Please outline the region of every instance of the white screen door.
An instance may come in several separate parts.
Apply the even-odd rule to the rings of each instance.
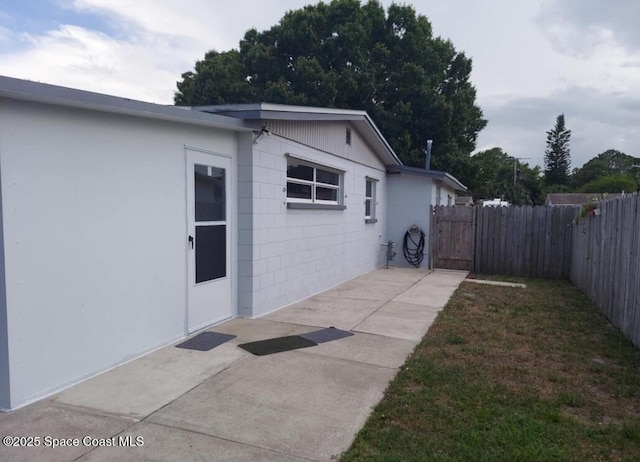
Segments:
[[[188,300],[187,319],[188,331],[192,332],[232,316],[231,291],[230,233],[232,213],[229,209],[231,186],[231,160],[225,157],[193,150],[186,150],[187,164],[188,238],[187,246],[188,258]]]

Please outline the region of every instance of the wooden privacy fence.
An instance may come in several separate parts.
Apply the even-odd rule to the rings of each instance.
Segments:
[[[637,193],[626,197],[599,203],[600,215],[587,217],[579,221],[573,231],[572,261],[570,279],[577,287],[597,304],[610,321],[622,331],[636,346],[640,345],[640,198]]]
[[[607,318],[627,336],[636,346],[640,346],[640,196],[636,193],[626,197],[600,202],[598,215],[578,219],[579,207],[437,207],[433,208],[432,251],[434,266],[441,268],[467,269],[480,273],[563,279],[568,279],[598,305]],[[462,266],[470,251],[472,256],[472,264]]]
[[[576,208],[566,207],[526,206],[522,207],[476,207],[476,213],[474,271],[491,274],[500,274],[529,277],[568,279],[570,275],[572,235],[572,223],[578,212]]]
[[[556,278],[570,278],[572,224],[577,215],[577,209],[569,207],[481,207],[439,206],[432,208],[431,253],[434,266],[438,268],[459,269],[491,274],[500,274],[529,277]]]

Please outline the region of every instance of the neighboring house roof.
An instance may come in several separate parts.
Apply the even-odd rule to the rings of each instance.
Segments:
[[[472,205],[474,204],[473,197],[471,196],[456,196],[455,204],[458,205]]]
[[[53,85],[0,76],[0,98],[7,98],[41,103],[67,107],[71,107],[154,119],[236,130],[248,131],[252,130],[244,121],[218,115],[186,110],[182,107],[156,104]]]
[[[463,191],[467,190],[466,186],[453,176],[446,172],[434,170],[427,170],[420,168],[401,165],[397,166],[391,166],[387,168],[387,172],[391,174],[409,174],[427,177],[441,181],[448,186],[456,190]]]
[[[612,199],[624,196],[619,193],[610,193],[606,194],[598,193],[548,193],[545,205],[551,206],[579,206],[590,200],[595,199],[599,200],[604,199]]]
[[[249,121],[254,120],[285,120],[308,121],[347,121],[352,124],[369,144],[386,165],[403,165],[400,160],[366,111],[330,108],[273,104],[267,103],[250,104],[201,106],[192,107],[193,110],[233,117]]]

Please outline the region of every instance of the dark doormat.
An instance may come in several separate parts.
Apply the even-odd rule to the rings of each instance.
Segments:
[[[207,331],[201,333],[182,343],[175,346],[179,348],[203,351],[208,351],[236,337],[235,335],[231,335]]]
[[[297,335],[295,336],[288,336],[253,342],[238,345],[238,346],[255,355],[262,356],[296,349],[305,348],[318,345],[317,343]]]
[[[299,335],[304,338],[315,342],[319,344],[355,335],[352,332],[341,330],[334,327],[327,328]]]

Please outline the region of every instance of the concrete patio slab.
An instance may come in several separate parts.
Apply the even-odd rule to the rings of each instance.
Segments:
[[[442,308],[408,303],[390,302],[374,313],[353,329],[354,331],[374,334],[419,342],[426,333]]]
[[[350,330],[373,312],[383,305],[385,301],[377,301],[348,298],[340,298],[324,293],[302,301],[262,318],[272,321],[300,324],[317,327],[334,327],[345,330]]]
[[[431,273],[432,271],[428,269],[420,268],[406,267],[390,266],[389,269],[385,268],[378,269],[359,277],[358,279],[367,280],[397,281],[402,282],[411,282],[415,283]]]
[[[137,418],[145,417],[169,403],[248,354],[231,343],[226,343],[206,352],[167,347],[77,385],[54,396],[53,399],[58,402],[97,409],[110,413],[126,415]]]
[[[338,340],[320,344],[316,347],[301,350],[301,353],[337,358],[360,363],[392,368],[398,368],[402,366],[406,360],[407,356],[412,352],[415,346],[415,342],[397,338],[382,337],[363,333],[355,333],[355,335]]]
[[[323,295],[331,297],[377,301],[385,302],[403,292],[413,285],[413,282],[392,281],[384,280],[370,280],[357,278],[342,284],[323,293]]]
[[[330,460],[346,450],[393,377],[467,273],[437,270],[432,272],[410,268],[393,268],[377,270],[260,319],[234,319],[207,330],[236,335],[235,339],[206,352],[181,349],[170,346],[112,370],[40,402],[8,414],[0,413],[0,430],[4,435],[109,438],[116,436],[143,437],[144,447],[79,447],[53,450],[49,448],[0,448],[0,460],[95,461],[119,460],[126,461],[280,460],[287,461]],[[330,326],[353,331],[355,335],[304,349],[259,357],[248,354],[237,344],[290,335],[297,335]]]
[[[198,432],[295,456],[317,460],[327,460],[347,449],[356,433],[364,423],[373,406],[382,398],[383,391],[396,370],[296,352],[286,352],[268,356],[247,358],[205,383],[148,418],[150,422]]]
[[[424,278],[407,290],[395,297],[392,301],[397,302],[436,307],[444,307],[453,293],[460,283],[465,279],[468,272],[458,271],[436,270],[435,272]]]
[[[122,436],[135,438],[141,437],[144,445],[140,447],[97,448],[79,459],[78,462],[176,462],[216,461],[237,462],[255,461],[276,462],[299,462],[303,460],[285,455],[201,434],[164,426],[141,422],[128,429]]]
[[[89,436],[93,438],[109,438],[132,426],[136,421],[130,418],[111,416],[73,407],[55,404],[49,401],[45,400],[26,407],[5,415],[0,421],[0,434],[4,437],[8,436],[21,437],[40,437],[40,445],[36,447],[8,447],[0,444],[0,460],[6,462],[28,462],[37,461],[58,462],[71,461],[90,451],[92,447],[83,445],[81,441],[84,437]],[[47,437],[63,439],[80,439],[79,446],[52,448],[45,439]]]
[[[298,335],[310,331],[308,327],[297,325],[294,323],[287,323],[277,322],[264,317],[256,319],[237,318],[214,327],[208,330],[222,333],[236,335],[236,338],[228,342],[235,345],[278,337],[293,335]]]

